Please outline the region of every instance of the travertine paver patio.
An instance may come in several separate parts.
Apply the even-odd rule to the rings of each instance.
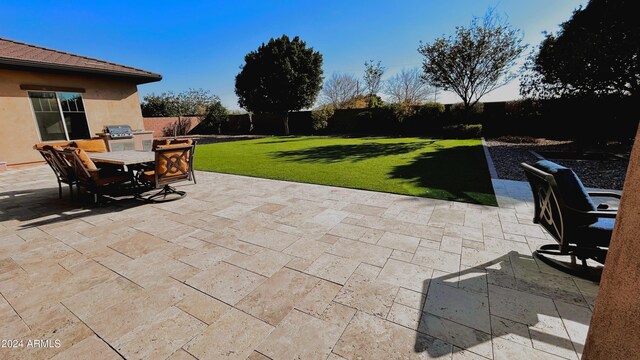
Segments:
[[[497,208],[388,194],[209,173],[198,173],[198,185],[185,185],[188,196],[180,201],[162,204],[146,204],[130,200],[99,208],[85,207],[57,197],[57,186],[49,169],[43,166],[0,174],[0,338],[24,340],[24,349],[0,349],[0,358],[111,359],[123,358],[178,359],[385,359],[406,358],[503,359],[562,358],[576,359],[581,353],[598,285],[559,273],[532,259],[531,250],[548,241],[542,229],[531,223],[530,207]],[[28,339],[60,341],[57,348],[27,348]]]

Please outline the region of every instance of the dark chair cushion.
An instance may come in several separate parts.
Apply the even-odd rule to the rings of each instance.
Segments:
[[[582,244],[586,245],[588,244],[593,246],[608,247],[612,236],[612,232],[615,224],[615,219],[611,218],[598,218],[596,222],[584,227],[578,227],[574,238]]]
[[[576,175],[572,170],[563,166],[547,160],[542,160],[535,163],[533,166],[552,175],[556,182],[560,193],[566,205],[567,206],[580,211],[595,211],[596,207],[579,178]]]

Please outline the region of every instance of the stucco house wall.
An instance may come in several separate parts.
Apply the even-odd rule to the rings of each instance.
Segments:
[[[131,126],[133,130],[144,128],[136,82],[112,78],[105,76],[75,75],[0,69],[0,160],[12,165],[43,161],[41,155],[31,147],[35,144],[41,142],[38,133],[36,122],[27,90],[22,90],[20,86],[25,84],[58,87],[80,88],[85,90],[82,95],[86,115],[91,136],[101,131],[105,125],[125,124]]]
[[[640,128],[636,136],[627,171],[624,188],[606,261],[594,309],[582,359],[588,360],[597,359],[637,359],[640,355],[640,208]]]

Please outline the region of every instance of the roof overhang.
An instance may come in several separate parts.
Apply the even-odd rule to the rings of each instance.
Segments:
[[[114,77],[123,80],[128,80],[140,84],[155,82],[162,80],[162,75],[156,73],[140,74],[111,70],[93,68],[81,67],[69,65],[45,63],[37,61],[0,57],[0,68],[15,70],[45,72],[63,74],[87,74],[102,77]]]

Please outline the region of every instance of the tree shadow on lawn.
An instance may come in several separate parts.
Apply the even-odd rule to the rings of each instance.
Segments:
[[[389,174],[391,178],[404,180],[413,183],[416,187],[425,188],[426,192],[419,196],[433,197],[441,199],[491,205],[497,205],[483,150],[481,144],[472,146],[461,146],[445,148],[437,147],[433,152],[425,152],[416,157],[410,164],[395,166]]]
[[[359,144],[329,145],[313,147],[297,150],[280,151],[271,153],[272,156],[277,157],[284,158],[288,161],[294,162],[313,163],[333,163],[347,161],[355,162],[377,157],[399,155],[416,151],[421,149],[435,141],[420,141],[422,142],[400,143],[382,143],[370,142]]]
[[[244,145],[269,145],[281,143],[290,143],[311,140],[305,137],[291,136],[286,137],[284,136],[280,136],[278,137],[268,137],[260,139],[258,141]]]
[[[372,140],[401,138],[405,138],[407,136],[379,136],[367,134],[334,134],[332,135],[308,135],[270,136],[266,136],[253,144],[260,145],[267,145],[281,143],[288,143],[304,141],[308,141],[328,139],[351,139]],[[434,140],[430,137],[413,137],[422,140]]]

